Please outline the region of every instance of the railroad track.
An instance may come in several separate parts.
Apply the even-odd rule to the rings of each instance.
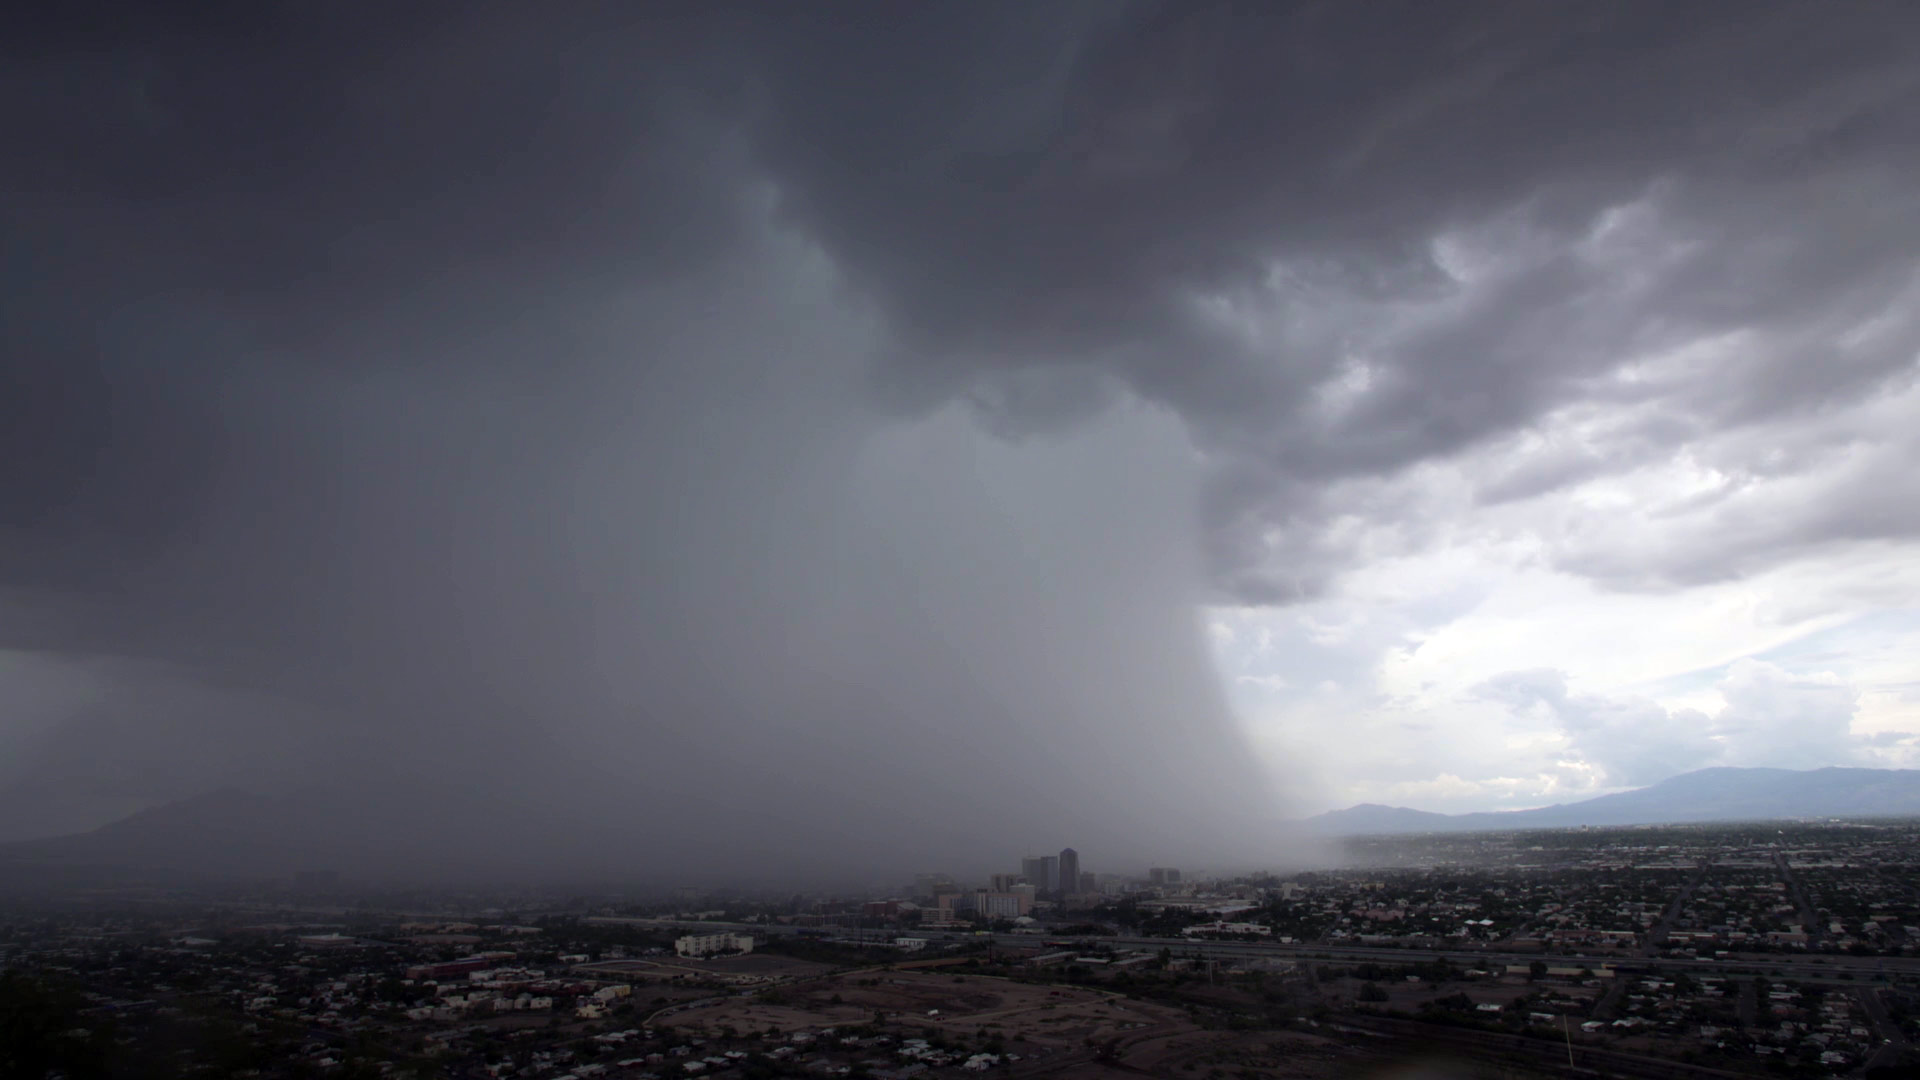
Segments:
[[[1423,1045],[1441,1046],[1484,1058],[1489,1051],[1525,1057],[1555,1072],[1567,1071],[1568,1049],[1566,1043],[1495,1032],[1483,1032],[1387,1017],[1347,1016],[1342,1022],[1352,1027],[1385,1035],[1417,1041]],[[1575,1044],[1572,1049],[1574,1071],[1592,1075],[1604,1075],[1661,1080],[1752,1080],[1751,1075],[1669,1060]]]

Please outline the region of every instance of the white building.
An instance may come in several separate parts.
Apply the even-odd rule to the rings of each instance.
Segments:
[[[722,933],[705,935],[687,935],[676,939],[675,948],[677,954],[684,957],[701,957],[730,952],[752,952],[754,940],[750,935]]]
[[[1262,924],[1243,922],[1216,921],[1186,927],[1181,932],[1186,935],[1205,935],[1209,934],[1270,936],[1272,932],[1271,928]]]
[[[1027,914],[1031,907],[1031,897],[1009,892],[1001,893],[981,891],[974,894],[974,909],[981,914],[995,918],[1014,918]]]

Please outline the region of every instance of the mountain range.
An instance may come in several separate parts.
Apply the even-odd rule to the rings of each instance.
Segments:
[[[1376,804],[1362,804],[1308,818],[1304,824],[1322,835],[1348,836],[1705,822],[1795,819],[1815,817],[1887,817],[1920,816],[1920,771],[1833,767],[1804,771],[1770,768],[1715,767],[1682,774],[1647,787],[1564,804],[1514,811],[1443,814]]]
[[[633,843],[632,833],[607,820],[580,821],[526,810],[483,816],[461,799],[458,778],[421,778],[405,793],[381,784],[340,790],[319,786],[262,793],[236,788],[220,789],[146,809],[89,831],[0,844],[0,888],[129,881],[185,882],[209,879],[269,880],[304,870],[337,870],[361,880],[467,880],[484,872],[490,881],[586,873],[596,867],[625,867],[623,852]]]
[[[494,881],[563,871],[583,876],[633,865],[633,852],[647,849],[657,856],[641,863],[679,866],[685,860],[663,846],[660,834],[621,828],[617,822],[589,822],[519,813],[507,818],[476,819],[452,801],[455,793],[416,779],[412,796],[402,801],[363,787],[349,794],[317,788],[262,795],[230,788],[151,808],[87,832],[0,844],[0,888],[107,882],[281,877],[298,870],[336,868],[363,875],[445,879],[485,870]],[[1830,817],[1920,817],[1920,770],[1711,768],[1677,776],[1648,787],[1570,803],[1517,811],[1448,815],[1370,803],[1322,814],[1294,826],[1326,837]]]

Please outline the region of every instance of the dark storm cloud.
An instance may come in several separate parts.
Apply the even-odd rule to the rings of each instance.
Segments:
[[[528,25],[466,13],[388,33],[280,22],[142,30],[34,56],[40,96],[73,93],[74,131],[37,122],[48,160],[21,154],[7,172],[18,281],[7,312],[29,342],[12,360],[4,574],[10,659],[32,674],[31,653],[89,660],[96,695],[51,730],[8,731],[9,807],[39,807],[47,829],[79,812],[46,810],[44,777],[83,771],[100,808],[227,783],[301,790],[306,817],[410,866],[533,867],[646,877],[795,870],[889,878],[928,860],[988,869],[1035,845],[1075,842],[1119,869],[1158,850],[1265,859],[1285,842],[1257,831],[1281,813],[1265,777],[1241,755],[1196,627],[1189,474],[1165,417],[1110,415],[1059,440],[1001,448],[949,413],[893,425],[861,403],[871,321],[819,254],[768,225],[763,179],[741,162],[738,132],[705,121],[730,95],[706,80],[705,28]],[[1026,384],[984,388],[1010,417],[1090,393],[1040,374]],[[435,858],[391,848],[396,836],[434,842]],[[64,53],[76,52],[96,77],[69,78]]]
[[[459,788],[518,792],[521,822],[593,820],[646,831],[659,851],[723,861],[829,851],[838,866],[1074,838],[1015,835],[1034,822],[1135,852],[1273,809],[1221,706],[1191,609],[1205,595],[1281,604],[1314,594],[1343,563],[1344,482],[1385,475],[1525,428],[1580,395],[1653,393],[1607,380],[1624,357],[1737,331],[1753,339],[1735,377],[1682,378],[1659,389],[1693,421],[1738,425],[1870,394],[1914,355],[1910,321],[1840,339],[1894,302],[1915,266],[1915,9],[1795,7],[1292,5],[832,7],[416,6],[387,13],[245,4],[221,11],[63,6],[4,36],[7,388],[0,398],[0,629],[9,648],[103,659],[121,702],[138,698],[146,663],[205,687],[208,719],[155,709],[153,740],[206,741],[240,714],[281,731],[201,771],[224,778],[293,754],[353,779],[373,760]],[[76,725],[134,757],[143,743],[96,708]],[[42,762],[72,761],[73,736],[38,744]],[[1240,828],[1221,847],[1257,853],[1265,841]],[[205,777],[183,763],[163,770],[182,791]]]
[[[725,243],[730,187],[703,173],[700,151],[678,135],[698,115],[662,113],[671,92],[642,76],[674,42],[671,21],[609,41],[633,22],[611,14],[543,20],[536,50],[502,16],[423,9],[365,19],[291,6],[237,5],[223,12],[76,6],[35,16],[56,24],[9,36],[8,265],[1,317],[12,330],[8,383],[0,425],[8,523],[26,524],[39,547],[146,542],[184,528],[214,474],[247,464],[222,429],[273,405],[250,397],[288,393],[285,381],[250,377],[266,368],[353,370],[441,367],[452,376],[509,362],[531,376],[568,353],[551,331],[532,331],[528,314],[546,308],[550,325],[580,293],[678,266]],[[106,556],[76,550],[80,574]]]
[[[1261,603],[1297,595],[1285,546],[1263,553],[1261,536],[1286,533],[1302,509],[1294,482],[1393,471],[1534,423],[1628,358],[1739,330],[1747,354],[1683,391],[1687,407],[1716,423],[1749,423],[1860,396],[1912,362],[1920,331],[1909,316],[1865,342],[1842,344],[1846,331],[1899,307],[1913,280],[1920,205],[1906,181],[1920,163],[1920,121],[1906,104],[1919,92],[1920,18],[1909,6],[1615,6],[1573,12],[1536,5],[1307,5],[1247,12],[1218,5],[1172,5],[1065,25],[1049,15],[994,28],[972,20],[874,20],[765,47],[764,103],[754,142],[795,214],[888,310],[901,343],[896,377],[943,387],[996,371],[1094,362],[1183,415],[1201,446],[1229,462],[1210,501],[1217,579],[1230,595]],[[1477,284],[1456,281],[1436,259],[1435,238],[1492,222],[1520,257]],[[1371,384],[1342,415],[1328,419],[1313,389],[1336,380],[1348,355],[1365,357]],[[1570,250],[1607,227],[1612,209],[1647,204],[1643,225],[1584,253]],[[1203,299],[1234,304],[1262,329],[1248,336],[1209,318]],[[1389,330],[1407,306],[1425,303],[1441,315]],[[1343,305],[1359,316],[1319,332],[1315,315]]]

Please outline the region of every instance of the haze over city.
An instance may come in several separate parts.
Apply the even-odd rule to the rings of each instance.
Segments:
[[[0,393],[0,842],[63,836],[191,799],[313,833],[383,871],[888,881],[932,866],[985,873],[1071,844],[1104,869],[1280,867],[1315,854],[1299,818],[1362,801],[1448,812],[1534,807],[1639,787],[1707,766],[1920,765],[1920,383],[1920,8],[1909,4],[1274,4],[763,5],[660,5],[52,6],[0,36],[6,70],[4,386]]]

